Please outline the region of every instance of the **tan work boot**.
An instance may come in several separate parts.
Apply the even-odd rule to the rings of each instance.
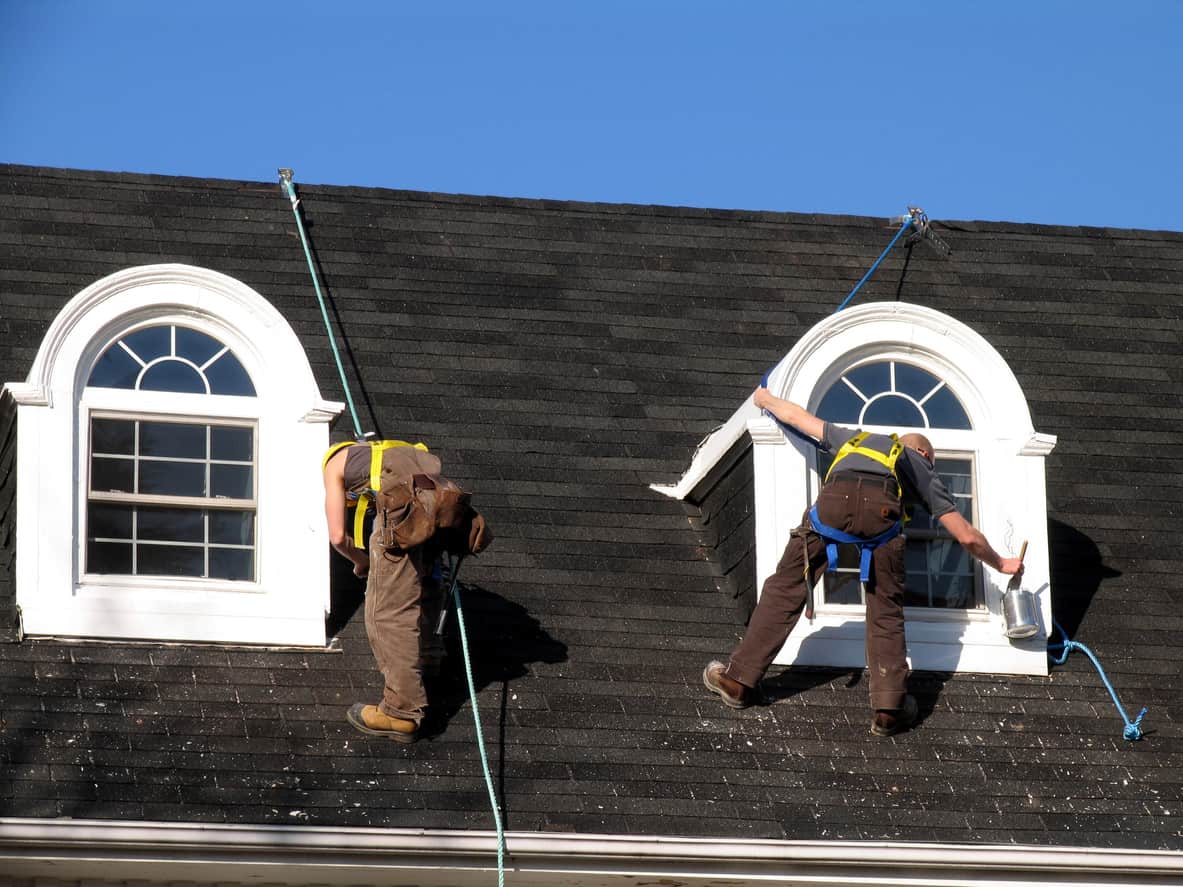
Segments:
[[[359,703],[355,703],[348,711],[346,717],[347,721],[358,730],[369,735],[384,736],[401,743],[413,743],[417,737],[418,726],[414,721],[388,716],[376,706]]]
[[[751,703],[752,692],[746,687],[725,674],[726,665],[718,661],[711,661],[704,670],[702,677],[703,683],[706,688],[719,696],[723,703],[732,708],[739,709],[748,707]]]

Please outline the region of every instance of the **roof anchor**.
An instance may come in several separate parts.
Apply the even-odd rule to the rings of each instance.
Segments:
[[[906,242],[907,246],[911,246],[920,241],[925,241],[935,250],[945,256],[949,256],[953,250],[932,230],[929,218],[922,208],[914,206],[908,206],[908,214],[896,217],[891,220],[893,224],[901,224],[911,221],[911,229]]]

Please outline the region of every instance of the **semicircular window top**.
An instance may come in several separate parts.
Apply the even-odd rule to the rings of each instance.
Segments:
[[[817,414],[822,419],[843,424],[887,426],[895,428],[936,428],[971,430],[972,426],[964,407],[945,382],[927,370],[896,360],[884,360],[865,364],[846,371],[830,387],[820,401]]]
[[[147,327],[125,335],[108,347],[95,364],[88,380],[87,386],[131,390],[254,397],[257,393],[248,373],[229,347],[207,333],[174,324]]]

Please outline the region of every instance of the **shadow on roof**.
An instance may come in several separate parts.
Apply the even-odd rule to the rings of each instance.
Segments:
[[[1064,630],[1069,638],[1075,637],[1093,598],[1103,580],[1120,576],[1121,572],[1104,564],[1101,553],[1093,540],[1078,529],[1049,517],[1048,526],[1053,618]]]

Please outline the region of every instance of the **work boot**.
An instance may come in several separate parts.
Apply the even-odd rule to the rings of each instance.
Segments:
[[[413,743],[417,737],[418,726],[414,721],[388,716],[376,706],[356,703],[348,711],[346,717],[348,722],[358,730],[369,735],[384,736],[401,743]]]
[[[871,724],[871,731],[874,735],[884,737],[891,736],[904,731],[911,727],[918,715],[918,703],[912,695],[906,695],[903,707],[895,710],[878,710],[873,717]]]
[[[704,670],[702,677],[705,688],[718,695],[727,706],[737,709],[747,708],[750,704],[751,692],[749,688],[724,674],[726,666],[718,661],[711,661]]]

